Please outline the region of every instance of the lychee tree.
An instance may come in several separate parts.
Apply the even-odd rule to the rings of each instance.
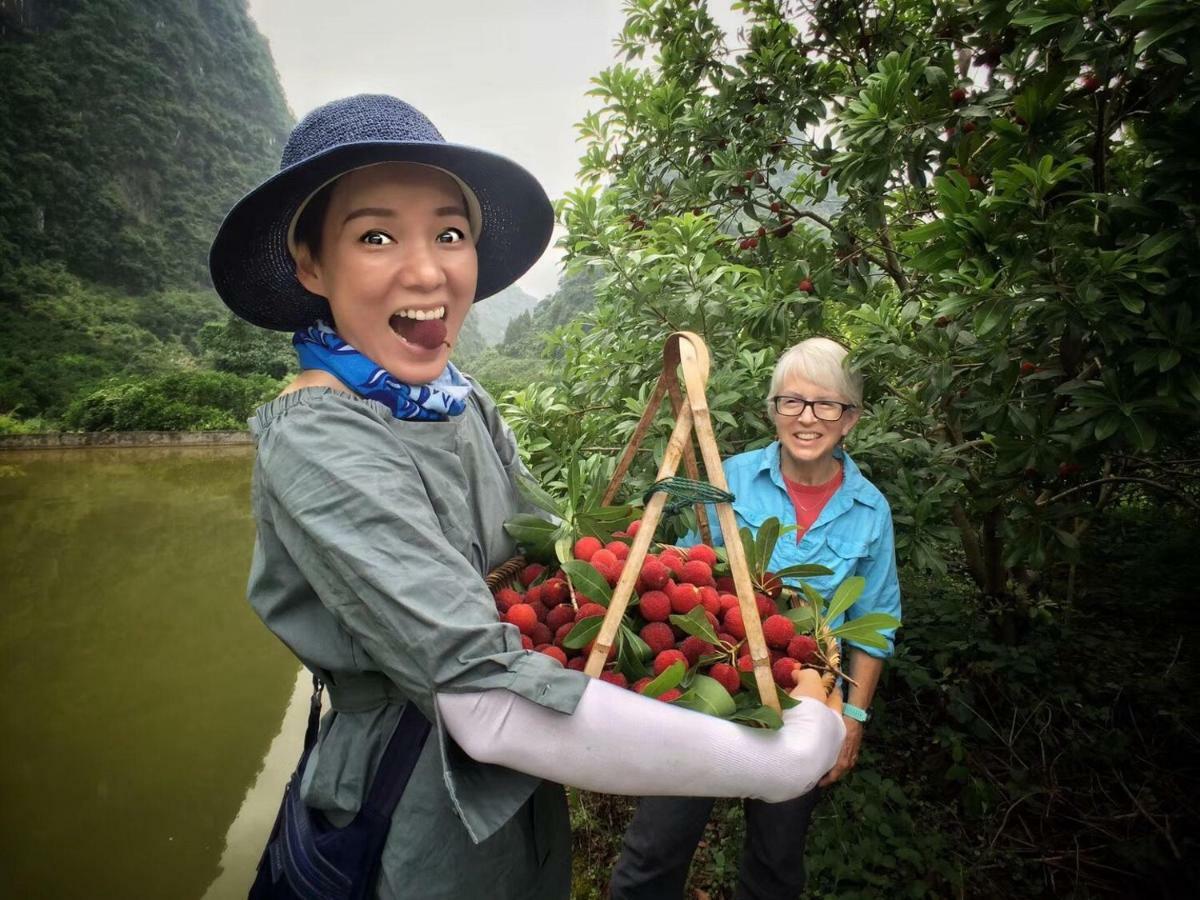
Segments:
[[[739,2],[746,25],[736,34],[723,34],[698,0],[632,0],[618,44],[627,59],[593,79],[598,109],[582,122],[581,186],[559,204],[570,264],[599,271],[595,317],[561,332],[566,365],[561,381],[510,395],[506,410],[543,478],[564,467],[563,447],[589,456],[619,449],[644,405],[666,333],[687,328],[704,336],[717,362],[708,394],[723,452],[735,452],[772,439],[763,401],[771,365],[785,347],[817,331],[845,337],[869,374],[868,409],[850,447],[894,505],[901,557],[923,568],[939,569],[948,543],[960,544],[973,579],[990,595],[1006,595],[1058,560],[1072,560],[1094,514],[1132,490],[1197,508],[1195,454],[1185,450],[1200,413],[1200,323],[1193,312],[1200,275],[1200,173],[1188,134],[1200,96],[1200,8],[1186,0],[842,3]]]

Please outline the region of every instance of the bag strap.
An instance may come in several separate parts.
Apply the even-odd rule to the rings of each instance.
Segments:
[[[409,700],[405,705],[384,751],[363,806],[363,810],[371,810],[386,819],[390,819],[408,783],[431,729],[431,723],[421,712],[413,701]]]

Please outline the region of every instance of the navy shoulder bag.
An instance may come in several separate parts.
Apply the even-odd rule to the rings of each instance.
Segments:
[[[430,730],[430,723],[412,702],[407,702],[385,749],[368,794],[355,818],[343,828],[333,827],[321,812],[309,809],[300,799],[300,785],[304,769],[317,738],[321,708],[322,682],[315,676],[302,757],[286,788],[283,800],[247,900],[367,900],[373,891],[392,816],[411,775]]]

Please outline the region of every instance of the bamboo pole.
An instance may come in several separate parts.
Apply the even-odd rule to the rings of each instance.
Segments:
[[[668,495],[660,491],[653,494],[644,509],[642,520],[614,591],[605,616],[584,669],[585,674],[598,678],[606,661],[650,545]],[[692,429],[692,412],[686,404],[681,410],[667,445],[658,473],[657,480],[670,477],[676,472]]]
[[[763,703],[777,712],[781,712],[764,635],[745,556],[732,505],[727,502],[718,502],[716,508],[730,569],[735,584],[757,687]],[[709,482],[722,491],[728,490],[704,390],[704,384],[695,365],[689,365],[689,353],[693,352],[693,345],[689,341],[681,344],[684,378],[698,442]]]

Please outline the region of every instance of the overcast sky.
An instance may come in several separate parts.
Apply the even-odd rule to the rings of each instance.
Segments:
[[[621,0],[464,0],[442,4],[404,0],[249,0],[250,12],[270,46],[291,110],[298,118],[326,101],[362,92],[390,93],[406,100],[428,115],[448,140],[482,147],[510,156],[538,176],[554,200],[574,186],[578,160],[584,151],[573,126],[600,103],[586,96],[590,78],[616,61],[612,42],[624,22]],[[551,293],[557,285],[559,253],[552,248],[518,285],[537,298]],[[726,0],[711,0],[716,20],[728,28],[737,21]]]

